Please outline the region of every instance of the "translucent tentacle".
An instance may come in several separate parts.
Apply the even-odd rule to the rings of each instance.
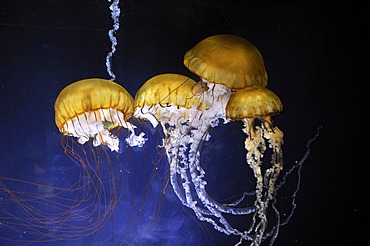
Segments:
[[[191,136],[192,142],[190,145],[189,156],[190,161],[189,166],[192,179],[198,197],[202,202],[205,206],[209,206],[213,207],[219,211],[223,213],[227,213],[237,215],[249,214],[255,211],[255,207],[238,208],[227,206],[216,201],[210,196],[208,194],[205,187],[206,187],[207,181],[203,180],[205,173],[200,164],[199,157],[200,159],[199,146],[200,142],[201,142],[204,135],[204,131],[193,131],[192,138]]]
[[[190,186],[190,182],[188,172],[188,166],[186,152],[187,147],[183,143],[188,137],[185,136],[180,138],[176,138],[176,132],[179,129],[168,127],[162,125],[165,130],[167,136],[169,136],[168,140],[164,146],[166,150],[167,155],[170,166],[170,182],[176,195],[183,205],[193,209],[196,203],[193,198]],[[196,207],[196,210],[202,214],[211,215],[211,212],[203,208]],[[179,184],[178,175],[179,174],[182,181],[182,185]],[[181,185],[182,186],[184,193],[181,189]]]
[[[111,51],[107,54],[106,59],[106,65],[108,74],[111,76],[111,80],[114,81],[116,77],[115,75],[112,71],[112,57],[116,50],[117,43],[117,39],[115,35],[119,28],[119,19],[120,11],[119,4],[119,0],[113,0],[113,3],[109,7],[111,11],[111,16],[114,22],[113,25],[113,29],[109,30],[108,34],[111,42]],[[107,0],[111,3],[112,0]]]

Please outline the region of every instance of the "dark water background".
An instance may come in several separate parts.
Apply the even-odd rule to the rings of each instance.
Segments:
[[[284,112],[273,120],[285,132],[284,156],[287,169],[301,158],[306,149],[305,144],[316,132],[319,126],[323,127],[319,137],[312,145],[312,152],[303,167],[301,189],[297,199],[298,207],[290,223],[282,228],[275,245],[326,245],[337,240],[344,244],[357,245],[365,244],[360,221],[365,215],[360,203],[366,179],[362,178],[364,168],[369,161],[361,143],[366,137],[364,123],[368,106],[364,89],[367,82],[361,77],[368,72],[360,66],[366,47],[364,37],[365,4],[339,1],[332,5],[314,1],[228,1],[224,0],[178,1],[121,0],[120,28],[117,34],[118,46],[113,61],[113,72],[117,75],[116,82],[123,86],[134,96],[139,87],[148,79],[158,74],[170,72],[183,74],[198,80],[182,63],[184,53],[202,39],[215,34],[228,33],[242,36],[252,42],[262,53],[269,78],[268,87],[278,94],[284,104]],[[104,60],[111,46],[107,33],[112,27],[107,1],[29,1],[2,1],[0,5],[0,176],[12,177],[55,185],[71,182],[77,177],[78,171],[60,147],[60,134],[54,123],[54,102],[59,92],[70,83],[84,78],[99,77],[109,79]],[[136,206],[143,210],[139,221],[130,233],[124,233],[127,215],[135,216],[136,212],[128,210],[145,189],[153,169],[153,158],[161,133],[142,126],[151,141],[141,150],[126,149],[122,156],[122,164],[125,168],[127,184],[122,200],[117,206],[113,217],[102,230],[87,238],[75,241],[58,241],[48,245],[116,245],[118,241],[126,245],[234,245],[238,238],[227,237],[196,219],[191,211],[183,207],[168,186],[165,196],[161,194],[167,166],[165,161],[159,162],[160,172],[152,181],[145,206]],[[236,123],[211,129],[212,139],[203,146],[202,156],[210,194],[221,197],[236,188],[249,175],[244,161],[243,142],[244,135],[240,130],[242,124]],[[295,183],[293,176],[284,193],[278,194],[282,201],[290,195]],[[163,211],[149,229],[145,227],[155,214],[159,203]],[[2,240],[0,245],[24,245],[19,243]],[[0,236],[11,234],[0,225]],[[12,238],[22,238],[22,233],[13,233]],[[132,238],[140,239],[132,244]]]

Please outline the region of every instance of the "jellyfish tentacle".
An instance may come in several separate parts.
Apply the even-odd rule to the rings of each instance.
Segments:
[[[252,207],[238,208],[222,204],[216,201],[212,198],[208,194],[205,187],[207,183],[204,179],[205,172],[200,165],[200,161],[199,144],[205,136],[206,131],[200,131],[193,133],[191,138],[193,142],[190,144],[189,157],[190,161],[189,164],[190,172],[195,189],[198,197],[202,202],[206,206],[211,206],[223,213],[227,213],[237,215],[249,214],[255,211],[253,205]]]
[[[245,148],[247,151],[247,155],[246,160],[253,172],[256,179],[256,198],[255,202],[256,212],[253,216],[253,223],[251,224],[250,231],[253,230],[255,234],[254,244],[259,245],[262,239],[263,234],[267,225],[266,207],[266,203],[264,201],[263,188],[264,186],[262,170],[261,168],[263,155],[266,149],[265,142],[263,138],[263,131],[259,126],[251,127],[251,124],[253,124],[253,120],[244,120],[244,132],[248,135],[245,142]],[[256,216],[258,217],[259,221],[257,222]],[[248,136],[249,131],[250,133]]]
[[[199,162],[198,144],[190,144],[189,157],[188,161],[186,153],[188,147],[185,143],[194,142],[200,142],[204,134],[200,132],[195,135],[193,130],[191,135],[183,135],[181,138],[173,140],[174,136],[179,136],[178,131],[176,134],[176,129],[169,131],[170,127],[163,126],[166,132],[166,134],[169,138],[165,147],[168,154],[168,160],[170,163],[170,181],[175,193],[183,205],[195,209],[204,215],[214,215],[211,211],[198,206],[194,207],[193,203],[195,201],[192,196],[190,184],[192,182],[196,188],[197,196],[207,208],[210,204],[222,213],[228,213],[236,215],[249,214],[254,211],[254,207],[238,208],[226,206],[228,205],[221,204],[213,200],[207,193],[205,189],[205,185],[200,185],[206,183],[202,178],[204,175],[204,171],[199,164],[194,166],[193,163]],[[184,195],[181,190],[177,175],[180,175],[182,182],[182,186],[184,190]],[[190,175],[192,178],[190,182],[189,178]],[[197,139],[196,135],[200,135]],[[199,175],[195,174],[197,173],[202,173]],[[193,155],[195,159],[193,160]]]
[[[186,153],[187,147],[185,143],[189,141],[190,136],[182,135],[179,133],[181,130],[172,126],[172,122],[167,125],[162,121],[161,124],[165,132],[167,139],[167,143],[163,147],[165,148],[170,166],[170,182],[176,195],[182,204],[190,208],[194,208],[194,200],[191,193],[190,182],[187,171],[188,169],[188,165]],[[197,211],[205,215],[212,215],[209,211],[203,208],[196,207]],[[178,173],[182,182],[181,186],[179,183]],[[182,185],[183,191],[181,190]],[[182,166],[178,165],[181,164]]]

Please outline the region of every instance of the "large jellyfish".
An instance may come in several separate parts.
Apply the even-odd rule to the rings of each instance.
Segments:
[[[283,134],[278,128],[273,126],[270,116],[278,113],[283,109],[279,98],[271,91],[265,88],[268,77],[264,65],[263,59],[258,49],[245,39],[232,35],[215,35],[203,40],[185,54],[184,63],[190,70],[201,78],[200,83],[204,83],[208,89],[204,90],[202,98],[210,97],[214,99],[210,107],[214,107],[216,119],[208,122],[212,128],[220,117],[226,123],[230,120],[243,120],[245,125],[244,131],[248,136],[245,145],[247,152],[247,162],[252,169],[257,183],[255,193],[255,211],[252,222],[248,230],[240,232],[234,228],[226,228],[226,234],[242,235],[241,239],[253,241],[253,245],[259,245],[266,236],[267,218],[267,213],[270,201],[275,199],[275,190],[276,180],[283,165],[281,147]],[[265,153],[266,145],[265,140],[268,141],[268,145],[272,150],[272,167],[262,172],[262,158]],[[262,127],[255,126],[255,118],[261,119]],[[221,96],[215,87],[222,87],[224,92]],[[223,102],[227,100],[226,112]],[[279,228],[275,228],[275,238]],[[273,234],[274,230],[268,234]]]
[[[94,78],[78,81],[64,88],[60,93],[55,102],[55,122],[62,134],[62,146],[67,156],[77,165],[79,172],[73,172],[66,182],[59,185],[48,184],[48,180],[36,182],[1,177],[0,190],[2,197],[0,213],[5,216],[0,218],[1,225],[12,231],[21,233],[23,238],[12,238],[7,235],[0,235],[4,239],[23,242],[47,242],[59,240],[74,240],[86,237],[100,230],[110,219],[116,206],[123,194],[125,182],[125,172],[119,152],[120,148],[119,134],[124,136],[128,146],[142,146],[145,141],[142,134],[135,136],[135,127],[128,120],[133,109],[133,98],[124,88],[113,82],[103,79]],[[24,191],[11,188],[15,184],[21,184]],[[76,170],[75,166],[72,162],[71,169]],[[14,208],[18,208],[17,212],[13,212]]]

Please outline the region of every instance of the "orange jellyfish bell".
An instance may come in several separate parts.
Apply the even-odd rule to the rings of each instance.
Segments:
[[[201,105],[199,98],[195,97],[195,93],[194,88],[197,83],[193,80],[183,75],[170,73],[156,75],[148,80],[147,80],[137,92],[135,96],[135,109],[134,116],[140,119],[149,120],[155,128],[158,123],[158,121],[166,119],[170,121],[178,117],[187,117],[187,114],[191,111],[186,109],[194,108],[193,112],[198,112],[198,109]]]
[[[226,85],[230,89],[239,89],[254,85],[265,87],[267,84],[268,77],[264,66],[264,62],[262,56],[256,47],[244,38],[233,35],[226,34],[222,34],[209,37],[201,41],[186,53],[184,57],[184,65],[191,71],[207,81],[213,83]]]
[[[192,90],[196,83],[194,80],[183,75],[170,73],[166,73],[155,76],[146,81],[142,87],[138,90],[135,96],[135,100],[136,106],[141,107],[145,105],[153,105],[157,104],[166,105],[173,103],[179,106],[188,108],[192,106],[191,101],[194,95]]]
[[[266,117],[268,116],[277,114],[281,112],[283,107],[280,98],[272,91],[266,88],[257,86],[251,86],[237,91],[231,95],[231,96],[226,107],[226,117],[235,120],[240,120],[248,118]]]
[[[117,137],[111,134],[110,130],[118,126],[128,128],[132,134],[126,140],[131,146],[142,145],[144,140],[134,135],[134,126],[127,121],[130,117],[132,113],[134,105],[134,101],[132,97],[123,87],[118,84],[108,80],[97,78],[91,78],[78,81],[65,87],[60,93],[57,98],[54,106],[55,110],[55,122],[61,133],[78,138],[79,144],[84,144],[90,137],[94,139],[93,146],[106,145],[112,150],[118,151],[119,141]]]

